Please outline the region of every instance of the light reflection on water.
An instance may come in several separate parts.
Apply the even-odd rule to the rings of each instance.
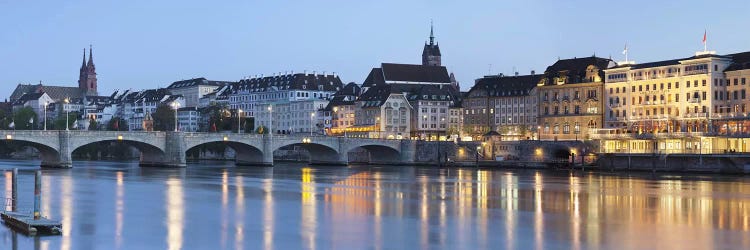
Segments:
[[[13,245],[18,249],[255,249],[350,249],[435,248],[497,249],[615,248],[622,249],[665,248],[710,249],[750,249],[750,181],[745,177],[721,176],[660,176],[599,173],[420,168],[402,167],[312,167],[288,164],[272,168],[234,167],[227,163],[190,164],[187,169],[146,169],[131,163],[89,162],[79,164],[73,169],[45,169],[42,189],[43,215],[63,221],[63,236],[32,238],[12,233],[6,226],[0,226],[0,250]],[[0,170],[21,165],[19,208],[31,208],[33,187],[32,164],[0,161]],[[9,196],[8,173],[0,184],[5,186],[4,196]]]

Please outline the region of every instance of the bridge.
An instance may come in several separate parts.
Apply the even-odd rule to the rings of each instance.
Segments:
[[[236,151],[236,165],[250,165],[273,166],[273,151],[288,146],[298,146],[309,151],[311,164],[327,164],[344,165],[348,164],[348,152],[360,149],[366,150],[370,155],[370,164],[406,164],[413,163],[415,159],[416,142],[409,140],[397,140],[314,136],[241,134],[231,133],[167,132],[113,131],[19,130],[0,130],[0,135],[7,140],[37,149],[40,155],[42,167],[72,167],[71,153],[81,147],[92,143],[112,141],[121,142],[134,147],[141,152],[140,164],[144,166],[186,167],[186,151],[196,147],[212,143],[222,143]]]

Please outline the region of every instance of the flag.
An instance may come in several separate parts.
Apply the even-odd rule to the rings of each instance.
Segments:
[[[115,123],[113,125],[114,129],[119,131],[119,120],[115,120]]]
[[[14,120],[13,122],[12,121],[9,125],[8,124],[9,128],[14,128],[15,126]]]
[[[214,123],[212,123],[211,127],[211,131],[214,132],[216,132],[217,128],[216,129],[216,124]]]
[[[627,54],[628,50],[627,44],[625,44],[624,51],[623,49],[622,54],[625,54],[623,55]]]
[[[707,33],[705,29],[704,31],[704,35],[702,41],[702,42],[705,46],[707,39]]]

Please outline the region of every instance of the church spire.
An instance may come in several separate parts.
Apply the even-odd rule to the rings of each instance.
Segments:
[[[429,43],[430,45],[434,45],[434,38],[433,23],[431,19],[431,24],[430,35],[429,40],[430,38],[430,43]]]
[[[86,56],[85,47],[83,50],[83,56],[82,65],[81,69],[83,70],[84,67],[85,69],[86,63]]]
[[[88,66],[93,66],[93,56],[92,45],[90,45],[89,58],[87,67]]]

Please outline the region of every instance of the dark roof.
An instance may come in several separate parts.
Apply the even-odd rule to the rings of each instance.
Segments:
[[[335,91],[340,90],[343,86],[341,79],[336,75],[310,74],[298,73],[296,74],[290,74],[246,79],[240,80],[238,84],[233,88],[233,92],[239,91],[258,92],[272,91],[273,89],[282,90],[312,90]]]
[[[469,90],[470,93],[479,94],[477,91],[482,90],[485,94],[481,94],[481,96],[486,96],[488,95],[492,97],[507,96],[527,96],[533,88],[535,88],[537,84],[543,75],[504,76],[500,75],[496,75],[494,76],[486,76],[476,80],[476,84]]]
[[[187,80],[183,80],[174,82],[166,88],[171,89],[189,87],[202,85],[207,86],[223,86],[228,84],[232,84],[234,82],[228,81],[220,81],[208,80],[202,77],[200,78],[196,78]]]
[[[24,94],[19,98],[15,101],[14,100],[14,105],[21,105],[27,102],[28,101],[34,100],[38,100],[44,93],[43,92],[41,93],[28,93]]]
[[[385,81],[383,77],[382,69],[380,68],[373,68],[370,72],[367,77],[363,83],[363,87],[371,87],[375,85],[385,84]]]
[[[357,99],[357,102],[364,102],[362,107],[374,107],[383,105],[388,98],[393,93],[399,93],[404,94],[408,101],[413,102],[413,101],[426,100],[445,101],[452,102],[452,106],[459,106],[462,99],[460,92],[455,87],[451,85],[414,84],[384,84],[380,85],[376,85],[370,88]]]
[[[566,84],[582,83],[589,82],[586,78],[586,71],[588,66],[592,65],[598,68],[598,74],[601,79],[604,79],[604,74],[603,70],[608,68],[613,61],[609,59],[592,56],[581,58],[565,59],[559,60],[545,70],[543,79],[546,79],[546,85],[555,85],[554,78],[562,76],[566,76]]]
[[[427,44],[427,42],[424,46],[423,53],[423,55],[430,56],[441,56],[441,53],[438,44]]]
[[[328,111],[332,110],[334,106],[349,105],[353,105],[355,100],[361,93],[362,88],[354,82],[351,82],[346,85],[340,90],[333,94],[328,104],[324,109],[324,110]]]
[[[39,93],[44,92],[48,94],[52,99],[57,100],[62,100],[66,98],[80,98],[85,93],[77,87],[53,86],[44,85],[40,84],[19,84],[10,96],[10,100],[13,101],[19,99],[23,94],[32,93]]]
[[[740,53],[731,54],[727,55],[727,56],[732,58],[733,62],[725,71],[730,71],[739,70],[750,69],[750,52],[742,52]]]
[[[380,66],[382,67],[383,77],[385,81],[417,82],[442,83],[451,83],[447,69],[442,66],[428,66],[424,65],[402,64],[384,63]]]

